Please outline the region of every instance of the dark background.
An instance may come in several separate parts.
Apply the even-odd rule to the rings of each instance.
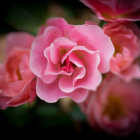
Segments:
[[[33,104],[31,105],[26,104],[18,107],[10,107],[5,110],[0,110],[0,126],[1,130],[0,132],[0,136],[15,138],[19,135],[21,135],[21,138],[35,137],[39,136],[40,139],[45,137],[46,139],[50,136],[60,138],[67,138],[76,136],[79,138],[86,137],[99,138],[105,138],[118,139],[118,138],[107,134],[102,132],[94,132],[86,121],[85,115],[81,112],[79,107],[74,103],[70,103],[70,109],[66,107],[64,110],[64,106],[60,101],[56,103],[52,104],[45,103],[45,102],[37,98]],[[23,31],[28,32],[34,35],[36,35],[40,25],[44,24],[47,18],[52,17],[58,16],[63,17],[70,23],[75,24],[82,24],[85,19],[89,19],[91,17],[87,14],[92,14],[90,10],[77,0],[53,0],[39,1],[41,0],[35,1],[16,1],[5,1],[1,2],[0,7],[0,38],[10,32],[17,31]],[[140,137],[133,134],[122,138],[123,139],[131,138],[135,139]],[[139,22],[136,23],[139,25]]]

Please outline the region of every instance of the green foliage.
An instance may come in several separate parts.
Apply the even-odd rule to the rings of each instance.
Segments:
[[[15,107],[11,108],[7,108],[6,110],[2,111],[6,120],[7,120],[7,122],[3,122],[3,123],[7,123],[7,127],[11,127],[11,126],[19,128],[23,128],[27,123],[28,122],[30,121],[31,117],[29,112],[28,111],[27,105],[23,105],[18,107],[13,108]]]
[[[81,121],[84,121],[86,118],[85,114],[82,113],[78,105],[75,105],[72,110],[71,113],[70,113],[73,119]]]
[[[30,2],[27,3],[29,4],[25,3],[16,3],[10,6],[8,10],[5,12],[7,12],[5,17],[5,21],[14,28],[20,31],[25,31],[31,33],[35,35],[37,33],[39,26],[40,26],[45,23],[45,22],[47,15],[47,3],[37,3],[33,4]]]
[[[44,104],[39,106],[38,106],[36,110],[36,114],[40,125],[44,127],[62,126],[67,126],[72,125],[72,120],[68,114],[62,111],[60,107],[59,108],[58,104]]]
[[[99,24],[99,25],[101,28],[108,22],[101,20]]]
[[[85,116],[80,110],[80,109],[77,104],[74,104],[71,111],[67,112],[63,111],[59,103],[55,103],[51,104],[41,101],[43,100],[37,99],[35,102],[30,105],[26,104],[16,107],[10,107],[5,110],[0,110],[0,116],[1,120],[4,119],[3,123],[8,127],[25,128],[36,127],[40,128],[59,127],[74,127],[74,120],[83,121],[85,120]],[[2,122],[1,125],[2,127]]]

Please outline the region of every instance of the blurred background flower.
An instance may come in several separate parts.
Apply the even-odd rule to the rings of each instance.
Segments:
[[[99,19],[103,20],[112,21],[124,21],[126,20],[131,21],[135,21],[140,20],[140,13],[139,15],[140,11],[140,0],[79,0],[82,2],[87,6],[94,12],[95,12]]]
[[[99,131],[101,130],[113,135],[120,136],[124,136],[136,131],[139,126],[140,118],[140,89],[140,82],[135,80],[134,80],[129,83],[128,83],[109,73],[106,77],[102,83],[102,84],[95,93],[96,94],[90,93],[89,96],[86,101],[81,104],[80,103],[81,108],[86,115],[89,123],[93,128],[94,129]]]

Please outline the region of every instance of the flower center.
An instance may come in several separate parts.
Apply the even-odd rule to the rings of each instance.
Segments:
[[[111,120],[115,120],[119,118],[124,116],[124,111],[122,102],[120,98],[110,95],[108,98],[108,102],[105,106],[103,113],[104,115],[108,115],[109,116]]]
[[[69,58],[68,56],[62,65],[61,63],[62,69],[62,70],[68,73],[72,73],[73,72],[75,67],[76,67],[75,64],[72,63],[69,59]]]
[[[19,70],[19,67],[16,71],[16,72],[18,79],[18,80],[22,80],[22,78],[21,74]]]
[[[114,45],[115,50],[114,55],[115,57],[117,53],[121,53],[122,51],[121,52],[121,47],[117,45]]]
[[[102,13],[102,15],[105,19],[114,20],[118,18],[124,18],[128,16],[124,14],[119,15],[117,14],[115,14],[111,13],[113,14],[108,13],[110,14],[106,13]]]

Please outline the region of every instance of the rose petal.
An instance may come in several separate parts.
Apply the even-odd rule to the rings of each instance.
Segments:
[[[74,26],[69,24],[62,18],[49,18],[51,19],[47,20],[47,25],[50,26],[55,26],[59,28],[59,30],[60,28],[63,34],[63,36],[67,36],[68,38],[69,34],[69,33],[73,27]]]
[[[76,84],[75,82],[75,87],[83,88],[91,90],[94,90],[92,91],[96,90],[96,89],[99,85],[101,83],[102,77],[98,69],[98,66],[100,62],[100,58],[98,54],[94,53],[96,54],[89,54],[85,55],[85,60],[84,60],[85,62],[86,74],[84,78],[82,79],[77,80]]]
[[[34,78],[35,79],[31,80],[29,84],[26,85],[28,86],[26,86],[22,89],[18,95],[13,98],[10,98],[12,99],[8,101],[7,106],[19,106],[20,105],[29,102],[27,103],[32,103],[34,100],[36,96],[35,92],[36,93],[35,85],[36,87],[36,79]]]
[[[61,37],[62,35],[61,31],[56,27],[52,26],[48,27],[47,27],[42,35],[38,36],[34,41],[32,45],[30,61],[30,65],[32,72],[38,76],[39,77],[41,77],[43,72],[46,67],[47,63],[46,64],[46,60],[44,56],[44,49],[50,46],[51,42],[53,42],[57,37]]]
[[[135,64],[132,65],[128,68],[120,73],[116,74],[121,78],[124,79],[128,82],[129,82],[133,79],[140,79],[140,69],[139,65]]]
[[[77,45],[76,44],[76,43],[69,40],[69,39],[62,37],[58,37],[60,38],[55,39],[53,43],[51,44],[50,49],[50,53],[51,61],[55,64],[57,64],[60,60],[63,54],[64,53],[66,53],[63,51],[68,51]]]
[[[109,71],[110,67],[109,61],[112,56],[114,52],[114,47],[109,37],[105,35],[101,29],[98,26],[94,25],[84,26],[80,25],[73,28],[73,29],[70,33],[70,39],[75,42],[83,46],[85,46],[89,49],[93,51],[99,50],[100,60],[99,68],[100,72],[104,73]]]
[[[13,49],[17,47],[17,48],[21,48],[30,49],[31,47],[32,42],[34,38],[33,36],[27,33],[23,32],[15,33],[17,32],[13,33],[15,32],[11,33],[7,36],[7,38],[5,48],[5,50],[6,54],[10,53]]]
[[[37,81],[37,86],[36,88],[38,97],[47,102],[51,103],[55,102],[60,98],[69,97],[73,99],[74,101],[78,102],[82,102],[87,97],[88,93],[88,91],[84,89],[80,89],[76,90],[73,92],[69,93],[65,93],[60,90],[57,83],[58,83],[58,81],[57,79],[54,83],[50,84],[47,84],[43,83],[41,79],[38,78]]]

